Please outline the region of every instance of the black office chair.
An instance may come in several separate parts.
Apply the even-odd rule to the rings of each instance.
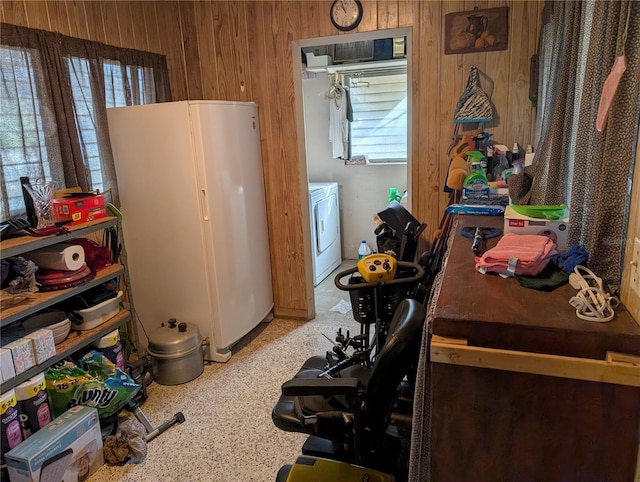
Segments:
[[[334,459],[392,473],[397,471],[401,452],[400,440],[390,426],[391,413],[398,399],[401,384],[412,372],[418,360],[422,330],[426,315],[424,305],[413,299],[405,299],[399,304],[392,321],[386,341],[373,367],[369,367],[359,364],[347,367],[332,378],[317,377],[323,371],[306,362],[294,378],[282,384],[282,394],[272,412],[272,418],[276,426],[285,431],[306,433],[310,435],[302,449],[303,454]]]

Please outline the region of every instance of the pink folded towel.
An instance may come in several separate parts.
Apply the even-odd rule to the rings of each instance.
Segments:
[[[557,254],[555,243],[549,237],[542,235],[520,235],[512,233],[507,233],[500,239],[495,247],[486,251],[481,257],[476,257],[476,269],[482,273],[495,272],[505,276],[522,275],[536,275],[545,268],[551,257]]]

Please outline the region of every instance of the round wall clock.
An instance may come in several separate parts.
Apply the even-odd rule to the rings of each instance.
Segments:
[[[356,28],[362,19],[363,13],[363,8],[362,3],[358,0],[335,0],[332,4],[330,12],[330,17],[333,24],[336,28],[342,31],[349,31]]]

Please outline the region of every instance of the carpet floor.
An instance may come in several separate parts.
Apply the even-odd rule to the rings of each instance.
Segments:
[[[351,311],[344,314],[328,310],[339,301],[349,302],[349,294],[334,288],[332,273],[316,290],[316,318],[308,322],[277,319],[260,325],[234,348],[232,358],[226,363],[207,364],[202,375],[189,383],[177,386],[163,386],[153,382],[148,389],[148,398],[142,406],[144,413],[156,427],[179,411],[184,414],[185,422],[174,426],[147,444],[148,454],[143,463],[118,466],[103,465],[89,480],[95,482],[133,481],[137,482],[190,481],[213,482],[273,482],[280,467],[295,460],[300,453],[306,435],[283,432],[274,426],[271,419],[271,409],[279,397],[281,384],[293,376],[304,361],[311,356],[321,354],[332,347],[322,333],[333,339],[338,328],[346,328],[357,334],[360,326],[353,318]],[[345,268],[344,263],[337,271]]]

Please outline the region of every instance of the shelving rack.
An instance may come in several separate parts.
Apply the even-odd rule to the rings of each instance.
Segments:
[[[124,248],[122,254],[123,264],[115,263],[97,272],[95,278],[88,282],[68,289],[27,294],[24,301],[0,311],[0,326],[4,328],[55,304],[119,276],[124,276],[129,298],[129,309],[122,310],[115,316],[93,329],[81,331],[71,330],[68,337],[62,342],[56,345],[56,355],[42,363],[2,383],[0,390],[3,393],[18,385],[80,349],[99,339],[132,319],[133,306]],[[119,245],[123,245],[123,240],[120,220],[116,217],[107,217],[75,226],[70,226],[68,233],[43,237],[26,236],[0,241],[0,259],[23,255],[31,251],[77,238],[82,237],[117,225]],[[136,347],[138,342],[137,328],[133,322],[133,334]]]

